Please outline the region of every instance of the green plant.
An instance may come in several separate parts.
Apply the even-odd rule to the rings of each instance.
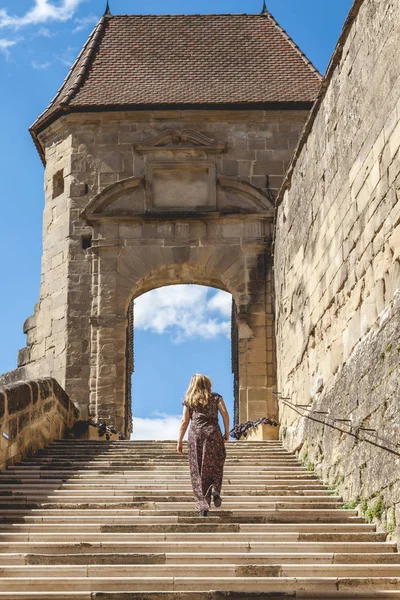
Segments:
[[[364,517],[366,515],[368,508],[368,503],[366,499],[364,498],[362,498],[361,501],[361,511]]]
[[[387,533],[392,533],[395,531],[396,527],[396,518],[395,511],[396,510],[392,509],[389,513],[386,525],[386,529]]]
[[[377,498],[375,503],[366,510],[365,515],[366,520],[370,523],[376,518],[376,519],[380,520],[382,516],[385,511],[385,505],[383,497],[379,494]]]
[[[310,472],[313,471],[314,471],[314,464],[310,461],[308,461],[306,466],[306,470]]]
[[[357,496],[356,498],[347,502],[342,504],[340,507],[341,509],[350,510],[354,510],[358,505],[360,501],[360,498]]]
[[[308,453],[306,449],[302,455],[301,455],[300,459],[302,464],[305,465],[307,461],[308,457]]]
[[[336,493],[337,489],[337,486],[334,484],[324,483],[325,487],[329,490],[331,491],[335,491]]]

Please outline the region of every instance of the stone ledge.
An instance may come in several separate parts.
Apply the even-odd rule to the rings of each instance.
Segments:
[[[17,382],[0,388],[0,471],[8,466],[35,452],[54,440],[62,438],[79,417],[79,411],[55,379],[47,378],[38,380],[25,382]]]

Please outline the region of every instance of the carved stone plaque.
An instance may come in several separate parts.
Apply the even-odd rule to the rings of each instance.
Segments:
[[[148,165],[147,177],[146,202],[148,210],[176,211],[195,210],[216,210],[216,176],[214,163],[209,161],[187,162],[168,161]]]

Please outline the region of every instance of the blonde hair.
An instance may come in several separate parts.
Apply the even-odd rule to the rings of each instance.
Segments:
[[[210,380],[207,376],[200,374],[196,374],[192,376],[190,381],[189,386],[185,395],[184,400],[189,408],[194,408],[199,404],[203,406],[207,405],[208,403],[212,385]]]

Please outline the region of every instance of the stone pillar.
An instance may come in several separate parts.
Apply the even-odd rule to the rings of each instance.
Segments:
[[[276,365],[274,344],[272,336],[273,326],[272,301],[272,272],[269,258],[271,250],[264,244],[253,244],[245,247],[246,257],[246,294],[238,313],[240,391],[240,422],[266,417],[277,419],[278,409],[274,394],[276,381],[275,376]],[[271,437],[276,438],[277,432],[271,429]]]
[[[117,245],[106,245],[100,243],[92,249],[96,256],[96,271],[93,282],[96,293],[93,299],[91,323],[92,327],[92,357],[90,411],[91,416],[115,426],[117,430],[126,434],[129,428],[129,424],[125,422],[125,374],[126,332],[126,313],[119,314],[117,296],[117,263],[119,249]]]

